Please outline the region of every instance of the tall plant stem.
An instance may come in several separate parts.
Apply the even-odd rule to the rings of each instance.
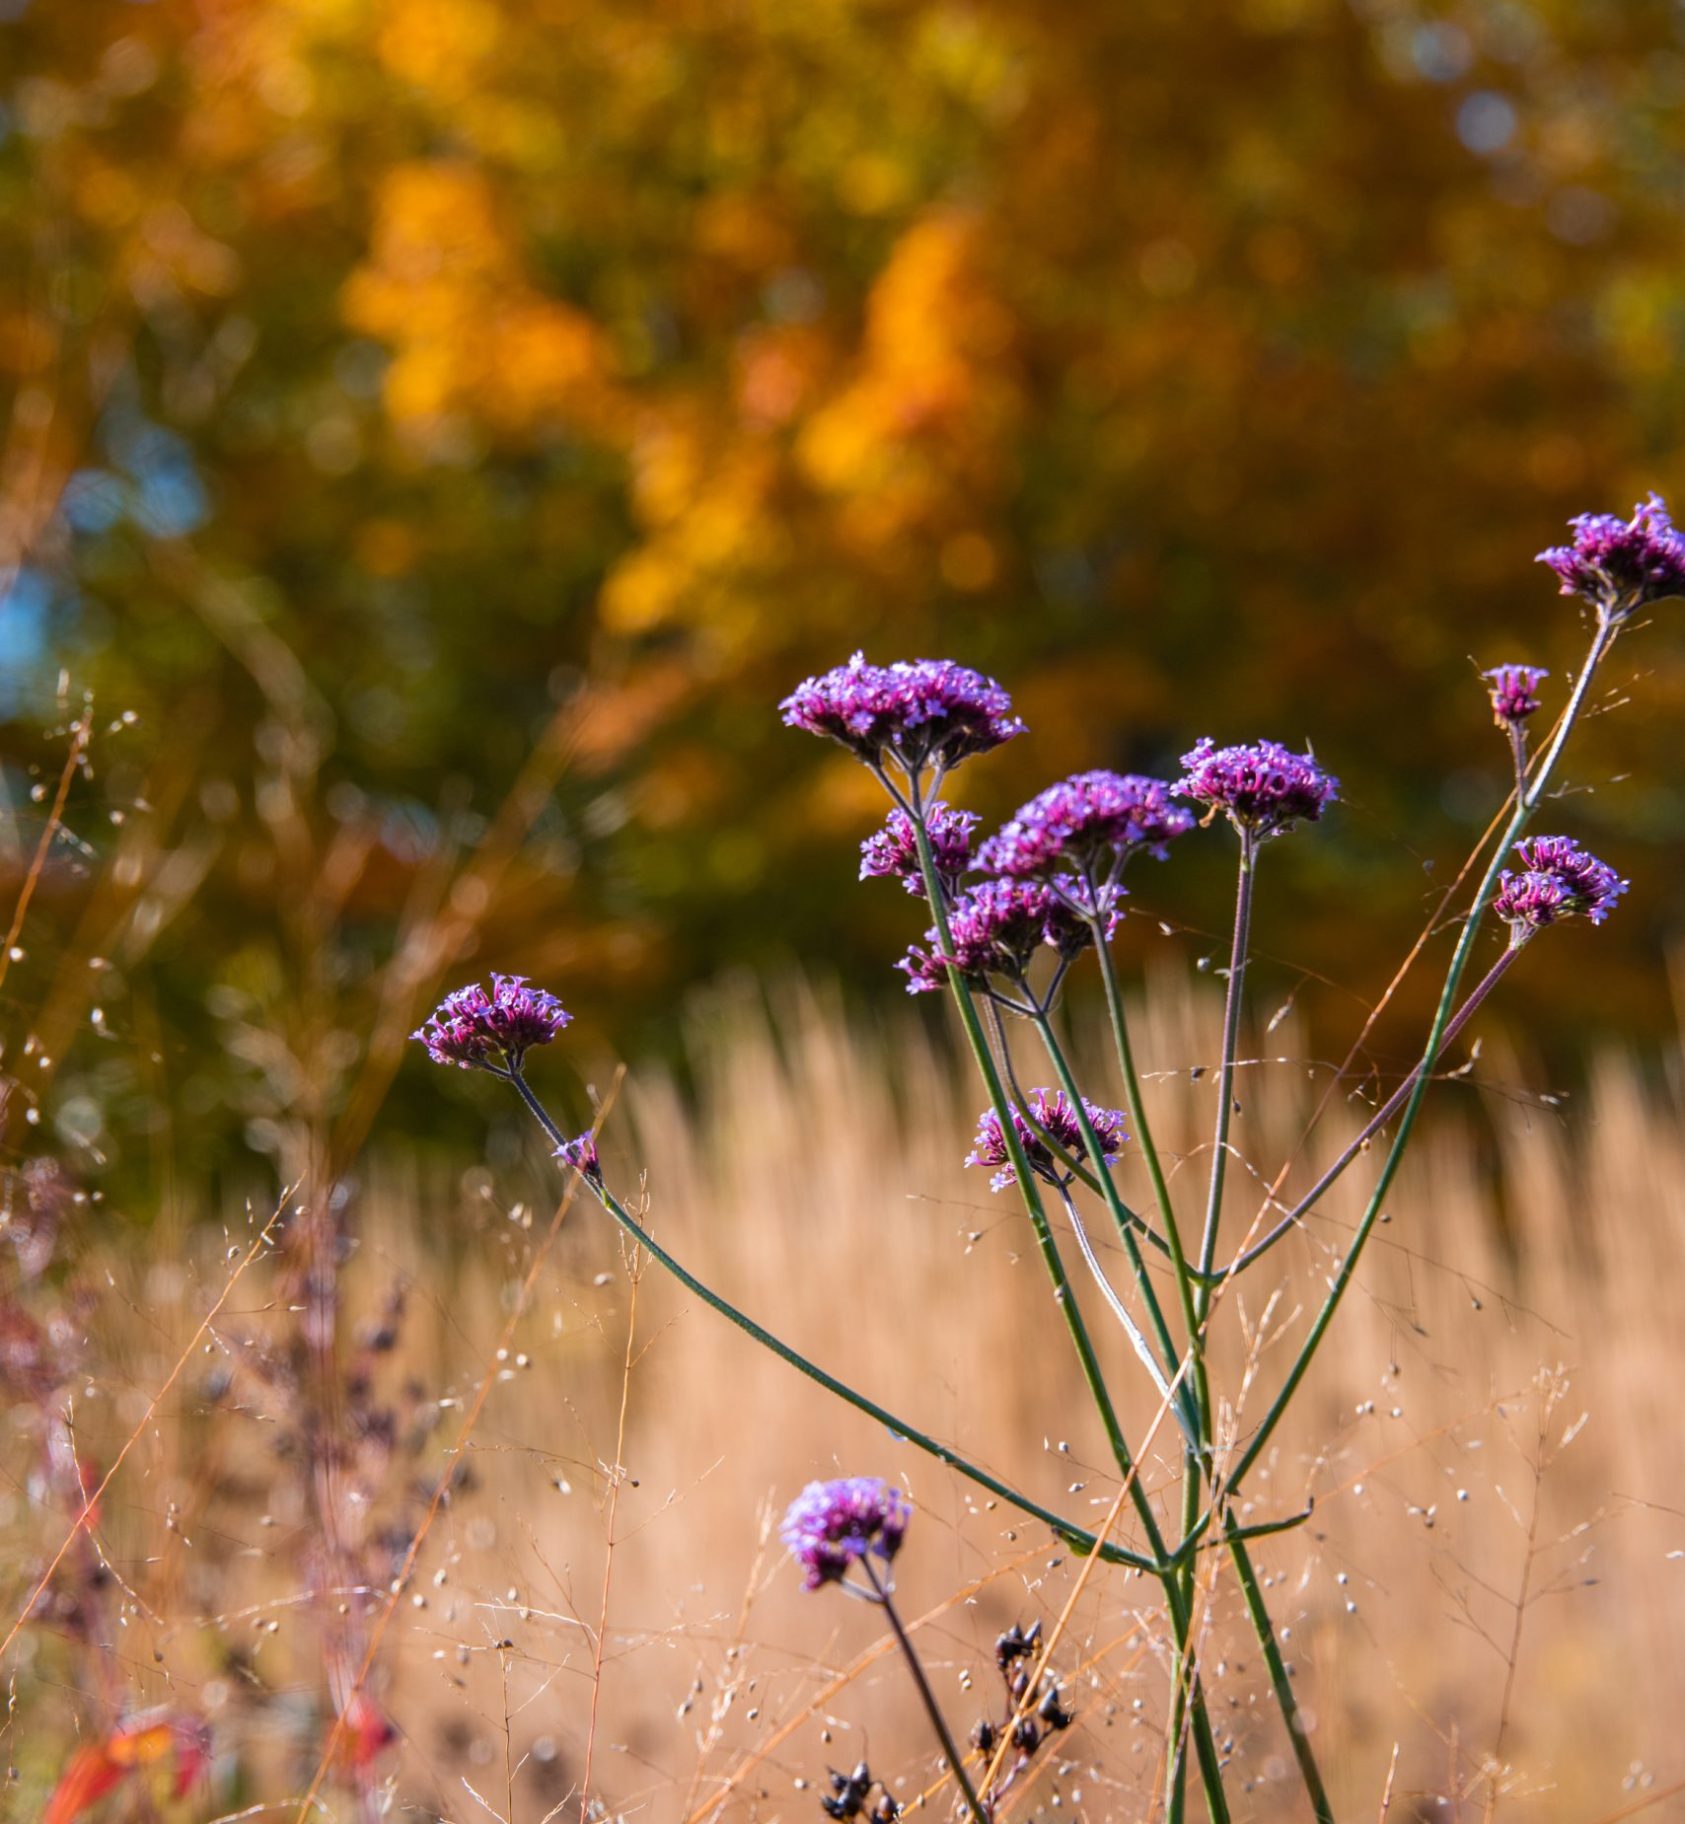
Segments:
[[[1192,1339],[1198,1334],[1194,1273],[1186,1257],[1173,1201],[1146,1110],[1115,961],[1099,920],[1092,927],[1115,1049],[1137,1148],[1148,1173],[1176,1285],[1186,1333]],[[1197,1536],[1201,1500],[1203,1451],[1195,1447],[1185,1454],[1180,1535],[1183,1545]],[[1212,1406],[1203,1351],[1194,1350],[1189,1381],[1198,1412],[1201,1445],[1208,1446],[1213,1434]],[[1172,1731],[1179,1734],[1187,1687],[1186,1667],[1192,1663],[1193,1641],[1182,1637],[1173,1658]],[[1192,1558],[1185,1560],[1180,1582],[1184,1606],[1191,1622],[1194,1592]]]
[[[611,1218],[684,1287],[766,1349],[822,1387],[948,1467],[1052,1529],[1055,1534],[1083,1552],[1099,1549],[1104,1559],[1161,1576],[1165,1568],[1162,1534],[1153,1559],[1097,1539],[1092,1533],[1070,1523],[818,1366],[752,1319],[691,1273],[645,1229],[601,1183],[587,1176],[586,1183]],[[509,1076],[530,1111],[556,1146],[564,1143],[563,1135],[521,1074]]]
[[[1593,678],[1618,635],[1619,624],[1605,617],[1601,619],[1568,705],[1528,784],[1522,789],[1473,898],[1445,978],[1430,1031],[1397,1130],[1351,1244],[1281,1388],[1227,1480],[1232,1492],[1257,1460],[1284,1415],[1340,1305],[1404,1156],[1451,1016],[1451,1010],[1497,878],[1512,845],[1523,834],[1546,789],[1568,739],[1585,706]]]
[[[1134,1227],[1122,1203],[1066,1055],[1045,1009],[1038,1009],[1033,1021],[1077,1122],[1085,1150],[1119,1234],[1138,1287],[1151,1330],[1164,1359],[1165,1378],[1175,1375],[1182,1361],[1139,1247]],[[1179,1423],[1194,1449],[1199,1448],[1200,1424],[1197,1400],[1184,1381],[1179,1389],[1175,1407]]]
[[[861,1563],[904,1656],[931,1724],[975,1824],[990,1824],[990,1813],[973,1786],[964,1762],[911,1641],[895,1607],[889,1585],[881,1579],[866,1556]]]
[[[1047,1215],[1012,1116],[1012,1108],[984,1034],[970,985],[952,962],[947,969],[951,993],[975,1061],[994,1110],[1023,1203],[1086,1384],[1121,1476],[1128,1477],[1134,1464],[1084,1318],[1060,1256]],[[916,788],[910,806],[925,887],[943,954],[952,956],[953,947],[945,900]],[[1163,1539],[1148,1498],[1135,1479],[1136,1508],[1158,1560],[1165,1559]]]
[[[1233,1109],[1233,1092],[1259,846],[1253,832],[1242,827],[1231,954],[1226,987],[1213,1150],[1197,1282],[1193,1289],[1194,1322],[1190,1344],[1195,1357],[1196,1385],[1201,1393],[1208,1445],[1214,1445],[1216,1417],[1204,1371],[1207,1326],[1213,1296],[1212,1271],[1219,1232]],[[1319,1824],[1333,1824],[1332,1809],[1279,1648],[1262,1585],[1213,1475],[1213,1503],[1222,1507],[1224,1532],[1249,1619],[1258,1640],[1307,1795]],[[1197,1488],[1191,1500],[1184,1489],[1184,1537],[1197,1522]]]
[[[1213,1151],[1199,1264],[1202,1275],[1210,1275],[1214,1263],[1228,1155],[1239,1026],[1247,961],[1258,845],[1251,831],[1240,830],[1240,856],[1230,963],[1226,988]],[[1195,1293],[1195,1308],[1202,1325],[1209,1305],[1209,1290],[1203,1283]]]
[[[1163,1533],[1129,1452],[1090,1339],[1064,1269],[1018,1133],[996,1063],[985,1038],[969,983],[956,967],[948,965],[949,987],[997,1120],[1042,1257],[1117,1464],[1131,1491],[1131,1498],[1148,1543],[1159,1562],[1158,1574],[1179,1640],[1188,1626],[1180,1579],[1173,1563],[1168,1562]],[[1193,1689],[1193,1730],[1211,1824],[1229,1824],[1220,1761],[1200,1685]],[[915,832],[924,886],[944,955],[953,953],[946,903],[925,824],[924,811],[915,782],[910,802],[904,801]]]
[[[1225,1510],[1224,1522],[1227,1541],[1252,1625],[1265,1659],[1268,1675],[1317,1824],[1334,1824],[1334,1815],[1298,1702],[1276,1638],[1273,1621],[1263,1597],[1261,1584],[1232,1514]]]
[[[1099,923],[1094,921],[1095,944],[1113,1038],[1136,1146],[1147,1171],[1189,1332],[1195,1322],[1189,1263],[1186,1257],[1169,1186],[1147,1116],[1114,959]]]

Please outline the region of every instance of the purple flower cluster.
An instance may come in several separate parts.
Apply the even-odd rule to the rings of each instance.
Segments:
[[[506,1072],[519,1069],[527,1049],[553,1041],[572,1018],[553,994],[528,986],[526,977],[493,974],[491,995],[477,982],[449,994],[411,1038],[424,1045],[435,1063]]]
[[[780,706],[785,724],[836,740],[876,769],[889,759],[911,780],[931,766],[944,773],[967,757],[989,751],[1024,731],[1024,724],[1013,714],[1009,696],[992,680],[954,662],[921,660],[876,667],[857,652],[848,663],[802,683]]]
[[[1495,720],[1499,727],[1514,728],[1539,709],[1538,686],[1550,674],[1543,668],[1517,664],[1505,664],[1480,674],[1487,682]]]
[[[860,878],[900,878],[909,894],[925,898],[915,827],[912,819],[904,810],[892,809],[883,828],[862,843]],[[950,893],[957,892],[960,881],[970,867],[972,834],[980,820],[975,813],[953,811],[938,800],[927,808],[925,822],[937,874]]]
[[[1574,536],[1570,544],[1545,550],[1537,557],[1559,577],[1562,594],[1579,596],[1596,608],[1604,621],[1620,621],[1651,602],[1685,594],[1685,538],[1673,526],[1665,503],[1654,493],[1638,505],[1630,522],[1609,514],[1584,514],[1570,521]]]
[[[1025,805],[979,850],[979,864],[990,873],[1017,878],[1044,878],[1060,867],[1102,874],[1140,848],[1163,860],[1170,840],[1193,827],[1193,815],[1171,801],[1169,787],[1155,778],[1096,770],[1072,776],[1044,791]]]
[[[1083,1157],[1086,1151],[1078,1115],[1063,1090],[1035,1089],[1028,1096],[1028,1106],[1036,1122],[1049,1133],[1070,1156]],[[980,1116],[972,1152],[966,1157],[965,1164],[997,1169],[989,1182],[996,1193],[1018,1182],[999,1117],[992,1108]],[[1028,1165],[1038,1176],[1055,1185],[1067,1183],[1069,1176],[1057,1162],[1048,1145],[1017,1108],[1011,1111],[1013,1124]],[[1117,1157],[1127,1136],[1123,1112],[1100,1107],[1083,1098],[1083,1107],[1106,1164]]]
[[[575,1138],[564,1142],[555,1149],[554,1156],[575,1169],[592,1185],[600,1188],[604,1181],[594,1133],[588,1130]]]
[[[1582,916],[1595,924],[1601,924],[1630,884],[1568,837],[1527,838],[1515,846],[1523,870],[1502,872],[1492,904],[1495,915],[1511,926],[1513,943],[1521,943],[1533,932],[1568,916]]]
[[[990,974],[1020,975],[1043,942],[1073,956],[1088,940],[1086,925],[1044,884],[1009,880],[988,880],[976,885],[951,904],[948,914],[952,951],[943,951],[939,931],[933,927],[925,933],[926,951],[914,945],[897,966],[909,975],[908,993],[935,992],[947,987],[947,967],[950,962],[965,976],[979,983]]]
[[[879,1478],[855,1477],[811,1482],[789,1506],[781,1526],[782,1541],[805,1574],[804,1587],[811,1591],[843,1579],[853,1564],[871,1554],[888,1563],[898,1552],[911,1515],[911,1504],[901,1490]]]
[[[1222,812],[1236,828],[1261,839],[1285,832],[1298,821],[1317,821],[1326,807],[1338,797],[1339,781],[1321,769],[1309,754],[1301,755],[1274,741],[1220,748],[1206,737],[1181,759],[1186,772],[1173,789],[1180,795]]]

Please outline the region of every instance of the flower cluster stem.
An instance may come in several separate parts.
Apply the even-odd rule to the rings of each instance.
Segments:
[[[896,1609],[889,1584],[880,1578],[867,1557],[862,1559],[862,1565],[902,1652],[938,1741],[961,1791],[974,1824],[990,1824],[990,1811],[985,1799],[979,1797],[916,1651]]]

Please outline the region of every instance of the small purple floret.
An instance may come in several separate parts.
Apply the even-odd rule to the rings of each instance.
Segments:
[[[1107,883],[1091,888],[1085,879],[1072,875],[1056,875],[1050,883],[1052,893],[1043,930],[1044,941],[1068,960],[1093,944],[1095,923],[1100,924],[1105,941],[1110,942],[1121,919],[1120,902],[1128,890],[1116,883]]]
[[[1649,603],[1685,594],[1685,538],[1673,527],[1665,503],[1654,493],[1638,505],[1630,522],[1608,514],[1584,514],[1570,521],[1574,536],[1570,545],[1548,549],[1537,557],[1559,577],[1562,594],[1578,596],[1592,605],[1606,622],[1619,622]]]
[[[854,1563],[871,1555],[889,1563],[900,1548],[911,1514],[911,1504],[901,1490],[879,1478],[854,1477],[810,1483],[789,1506],[780,1530],[783,1542],[805,1574],[804,1587],[810,1591],[843,1579]]]
[[[900,878],[909,894],[925,898],[915,827],[905,810],[892,809],[883,828],[862,843],[860,878]],[[939,800],[927,807],[926,828],[938,876],[951,894],[957,891],[959,882],[971,865],[972,834],[980,820],[975,813],[952,811]]]
[[[857,652],[848,663],[802,683],[780,706],[785,724],[836,740],[873,768],[891,760],[910,779],[932,766],[944,773],[967,757],[989,751],[1025,730],[1006,693],[991,679],[951,661],[917,660],[876,667]]]
[[[1173,803],[1166,783],[1149,777],[1098,770],[1072,776],[1044,791],[1026,804],[979,850],[979,865],[991,873],[1019,878],[1044,878],[1060,868],[1102,873],[1112,869],[1131,853],[1141,849],[1163,860],[1170,840],[1193,827],[1193,814]]]
[[[1492,904],[1495,915],[1512,927],[1512,941],[1519,942],[1536,930],[1569,916],[1582,916],[1600,925],[1630,884],[1568,837],[1527,838],[1516,845],[1515,853],[1522,864],[1522,872],[1502,871]]]
[[[595,1136],[588,1130],[575,1138],[564,1142],[555,1149],[554,1156],[575,1169],[593,1186],[602,1187],[603,1176]]]
[[[1053,1136],[1068,1155],[1079,1157],[1087,1155],[1084,1139],[1075,1109],[1063,1090],[1035,1089],[1028,1096],[1028,1105],[1037,1122]],[[999,1117],[992,1108],[980,1116],[972,1152],[966,1157],[965,1164],[997,1169],[990,1181],[991,1190],[999,1192],[1018,1182]],[[1013,1123],[1027,1162],[1036,1175],[1055,1185],[1068,1184],[1070,1176],[1056,1160],[1047,1143],[1016,1108],[1011,1111]],[[1123,1112],[1102,1108],[1084,1098],[1082,1104],[1106,1164],[1117,1157],[1127,1136]]]
[[[1300,755],[1272,740],[1220,749],[1207,737],[1181,758],[1186,772],[1173,788],[1178,794],[1221,812],[1239,829],[1261,839],[1285,832],[1299,821],[1318,821],[1326,807],[1338,797],[1339,781],[1319,767],[1309,754]]]
[[[1539,705],[1538,686],[1550,674],[1543,668],[1517,664],[1505,664],[1480,674],[1487,683],[1496,723],[1501,727],[1514,728],[1537,711]]]
[[[951,954],[942,951],[939,932],[933,928],[924,935],[928,951],[913,947],[898,966],[909,974],[909,993],[936,992],[947,986],[947,965],[951,961],[961,974],[978,982],[991,973],[1020,974],[1044,940],[1053,897],[1048,887],[1026,882],[991,880],[975,886],[955,901],[947,914],[952,941]]]
[[[501,1071],[517,1070],[530,1047],[551,1043],[572,1018],[553,994],[529,986],[525,977],[493,974],[491,995],[477,982],[449,994],[411,1038],[423,1044],[435,1063]]]

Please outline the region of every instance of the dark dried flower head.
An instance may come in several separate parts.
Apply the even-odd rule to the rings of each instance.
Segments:
[[[1495,915],[1511,926],[1512,942],[1522,942],[1534,931],[1571,916],[1582,916],[1600,925],[1629,886],[1612,869],[1565,836],[1527,838],[1517,844],[1515,852],[1522,865],[1522,872],[1503,871],[1492,904]]]
[[[1608,514],[1583,514],[1570,522],[1574,537],[1569,545],[1547,549],[1537,557],[1560,578],[1561,593],[1580,597],[1594,607],[1605,621],[1618,623],[1646,604],[1685,593],[1685,538],[1672,526],[1666,504],[1654,493],[1637,506],[1630,522]]]
[[[898,1552],[912,1511],[904,1492],[880,1478],[855,1477],[811,1482],[788,1507],[781,1529],[782,1540],[805,1574],[804,1587],[811,1590],[842,1579],[854,1563],[873,1555],[888,1564]]]
[[[1513,728],[1535,713],[1539,707],[1538,686],[1550,674],[1543,668],[1517,664],[1505,664],[1480,674],[1487,683],[1495,720],[1499,727]]]
[[[933,928],[926,933],[927,952],[914,946],[898,966],[909,974],[909,993],[938,991],[947,985],[946,966],[950,960],[962,975],[979,982],[991,973],[1020,974],[1046,937],[1046,927],[1054,896],[1046,886],[1023,882],[991,879],[971,889],[954,903],[948,915],[952,945],[951,954],[942,951],[939,932]]]
[[[1006,693],[991,679],[951,661],[920,660],[875,667],[857,652],[848,663],[802,683],[780,706],[785,724],[836,740],[874,768],[890,761],[911,779],[933,766],[944,773],[969,756],[989,751],[1024,731]]]
[[[604,1181],[594,1134],[588,1130],[575,1138],[564,1142],[555,1149],[555,1157],[577,1170],[592,1186],[601,1187]]]
[[[518,1069],[528,1049],[551,1042],[572,1019],[555,996],[529,986],[525,977],[493,974],[491,995],[477,982],[449,994],[411,1039],[424,1044],[433,1062],[503,1072]]]
[[[1238,828],[1262,839],[1284,832],[1300,821],[1316,821],[1338,796],[1339,781],[1321,769],[1309,754],[1299,755],[1273,740],[1219,749],[1205,737],[1181,760],[1187,771],[1173,788],[1178,794],[1223,813]]]
[[[1033,1089],[1027,1101],[1036,1122],[1053,1137],[1068,1156],[1086,1157],[1084,1137],[1075,1109],[1063,1090]],[[998,1115],[992,1108],[980,1116],[972,1150],[964,1164],[996,1169],[989,1184],[996,1193],[1018,1182]],[[1014,1127],[1028,1165],[1035,1174],[1055,1186],[1068,1182],[1070,1176],[1037,1131],[1017,1108],[1011,1110]],[[1127,1136],[1123,1113],[1101,1107],[1084,1098],[1083,1105],[1105,1164],[1117,1157]]]
[[[907,812],[892,808],[883,828],[862,843],[860,878],[901,878],[908,893],[925,898],[915,827]],[[937,872],[950,894],[957,891],[959,882],[971,865],[971,836],[980,820],[974,813],[954,811],[938,800],[926,808],[926,828]]]
[[[979,865],[990,873],[1018,878],[1044,878],[1062,869],[1106,874],[1134,851],[1144,850],[1161,859],[1167,854],[1169,841],[1194,826],[1193,814],[1172,802],[1168,785],[1158,779],[1099,770],[1075,775],[1047,789],[1023,806],[979,851]]]

